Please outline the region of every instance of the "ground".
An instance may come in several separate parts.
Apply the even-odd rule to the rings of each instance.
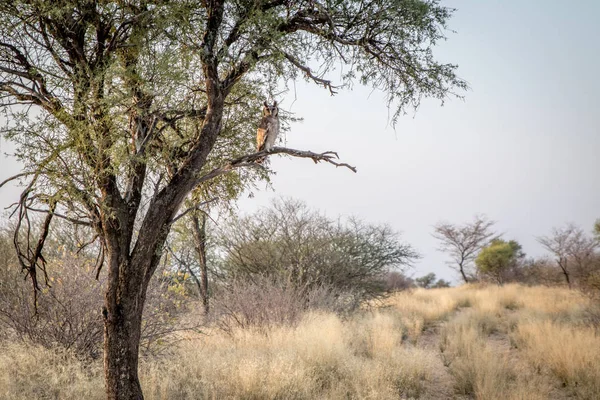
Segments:
[[[144,358],[141,367],[141,380],[147,399],[476,399],[600,399],[600,335],[587,316],[594,306],[592,301],[576,291],[559,288],[508,286],[467,286],[446,289],[418,290],[399,293],[381,303],[373,304],[350,316],[342,317],[327,313],[308,313],[297,326],[239,330],[228,334],[216,330],[186,335],[161,356]],[[58,352],[13,342],[0,350],[0,399],[103,399],[101,363],[77,360],[66,352]]]

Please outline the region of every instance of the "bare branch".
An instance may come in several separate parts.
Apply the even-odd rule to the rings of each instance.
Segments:
[[[330,80],[327,80],[314,75],[309,67],[304,65],[297,59],[291,55],[287,53],[282,51],[282,53],[288,61],[301,70],[311,79],[316,83],[322,85],[329,90],[332,96],[338,93],[333,89],[337,89],[337,87],[332,85]]]
[[[265,150],[258,152],[242,156],[230,161],[221,167],[213,169],[211,172],[198,178],[194,184],[197,185],[208,180],[215,178],[215,177],[231,171],[236,168],[243,167],[254,166],[258,162],[270,155],[279,154],[284,154],[300,158],[310,158],[316,163],[323,161],[339,167],[345,167],[356,173],[357,171],[356,167],[336,161],[339,157],[337,153],[333,151],[328,151],[321,153],[315,153],[311,151],[305,151],[281,147],[274,147],[269,150]]]
[[[23,177],[35,174],[34,172],[23,172],[10,177],[1,182],[0,183],[0,188],[4,186],[6,184],[12,181],[20,178]]]
[[[219,198],[215,197],[207,201],[202,202],[191,207],[187,209],[183,212],[178,215],[171,220],[171,223],[174,223],[189,213],[195,210],[199,210],[203,206],[211,203],[218,200],[218,199]]]
[[[50,209],[46,210],[44,209],[40,209],[29,207],[27,207],[27,210],[40,213],[52,214],[55,216],[70,222],[76,225],[80,225],[84,226],[93,227],[93,223],[89,221],[85,221],[65,216],[65,215],[58,213],[54,212]]]

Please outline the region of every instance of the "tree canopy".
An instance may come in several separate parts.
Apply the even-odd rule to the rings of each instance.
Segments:
[[[504,277],[507,271],[516,264],[518,260],[522,259],[525,255],[522,251],[522,247],[518,242],[511,240],[507,242],[501,239],[493,239],[490,244],[482,249],[475,260],[479,274],[493,278],[499,284],[504,283]]]
[[[440,242],[440,246],[439,250],[448,254],[451,259],[449,265],[460,273],[465,283],[469,282],[471,271],[471,266],[477,255],[480,250],[496,237],[495,233],[492,229],[495,222],[487,219],[485,216],[475,216],[472,222],[469,222],[462,225],[457,225],[446,222],[440,222],[435,225],[433,236]]]
[[[238,277],[242,276],[251,279],[253,275],[273,276],[291,283],[302,289],[311,289],[325,284],[341,292],[351,293],[362,299],[371,299],[382,295],[385,290],[385,278],[388,271],[405,269],[420,256],[410,245],[401,241],[399,235],[387,226],[371,225],[355,219],[345,221],[333,220],[311,210],[303,202],[287,199],[274,202],[272,206],[249,216],[235,219],[221,232],[218,245],[223,255],[222,268],[227,274]]]

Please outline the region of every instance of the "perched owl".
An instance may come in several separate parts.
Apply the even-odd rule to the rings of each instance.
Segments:
[[[267,102],[264,102],[263,112],[263,116],[260,122],[257,132],[257,151],[268,150],[273,147],[279,133],[280,126],[279,122],[277,101],[275,101],[272,106],[268,105]]]

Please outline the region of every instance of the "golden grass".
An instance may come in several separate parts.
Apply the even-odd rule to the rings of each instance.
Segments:
[[[548,370],[564,385],[573,391],[578,398],[593,399],[600,399],[600,338],[594,329],[585,327],[574,327],[551,321],[541,321],[529,320],[517,325],[513,332],[512,339],[530,361],[540,372]]]
[[[105,398],[102,389],[104,384],[100,364],[86,365],[80,362],[70,355],[64,352],[47,350],[38,346],[25,346],[12,343],[2,343],[0,349],[0,399],[7,400],[36,399],[50,399],[73,400],[80,399],[93,400]]]
[[[382,307],[369,312],[363,311],[343,320],[331,313],[308,313],[297,327],[273,327],[261,330],[237,330],[228,335],[216,330],[203,335],[190,334],[164,357],[142,359],[140,375],[146,398],[150,400],[176,399],[347,399],[450,398],[464,396],[480,399],[551,399],[573,397],[585,399],[600,399],[600,338],[597,332],[585,325],[584,311],[591,301],[576,292],[565,289],[508,285],[503,287],[467,285],[457,288],[412,291],[400,293],[388,299]],[[12,343],[0,343],[0,398],[10,400],[33,399],[81,399],[92,400],[104,398],[101,362],[83,363],[65,353]]]
[[[414,397],[424,392],[431,368],[435,361],[435,353],[419,349],[403,347],[401,343],[402,331],[396,320],[387,315],[376,313],[356,318],[346,324],[333,314],[309,314],[297,328],[273,328],[267,336],[260,332],[240,331],[230,337],[219,335],[192,339],[183,344],[177,358],[177,363],[154,364],[144,369],[143,384],[149,399],[238,398],[273,399],[285,398],[302,399],[325,398],[335,399],[350,398],[395,399],[401,397]],[[197,349],[200,341],[203,348]]]
[[[416,342],[420,336],[423,330],[432,326],[436,323],[445,320],[460,307],[469,307],[471,304],[472,293],[462,288],[448,288],[446,289],[417,289],[413,291],[402,292],[395,295],[385,301],[384,306],[389,307],[397,311],[410,339]]]
[[[497,331],[497,326],[501,324],[500,319],[475,309],[466,311],[450,322],[443,328],[440,341],[440,351],[444,364],[449,370],[454,379],[455,392],[462,395],[473,396],[477,399],[485,400],[518,399],[543,399],[548,398],[549,388],[544,386],[544,382],[534,376],[531,370],[515,362],[511,355],[506,343],[502,341],[502,337],[489,338]]]

